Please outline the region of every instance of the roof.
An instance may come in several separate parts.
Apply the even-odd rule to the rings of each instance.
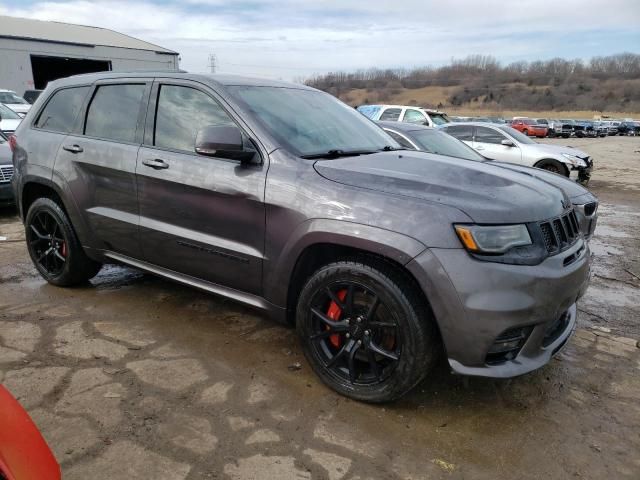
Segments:
[[[387,128],[392,129],[403,132],[408,132],[426,130],[435,130],[433,127],[417,124],[406,122],[380,121],[375,122],[383,128]]]
[[[385,104],[362,104],[357,107],[370,107],[393,108],[397,108],[416,109],[425,111],[428,113],[435,113],[442,114],[445,113],[439,110],[425,107],[417,105],[407,105]]]
[[[45,21],[5,16],[0,16],[0,38],[9,38],[92,47],[99,46],[105,46],[148,51],[165,54],[178,55],[176,52],[115,31],[103,28],[50,21]]]
[[[49,83],[49,85],[61,86],[86,84],[95,82],[101,80],[123,78],[167,78],[191,80],[211,85],[224,87],[233,86],[259,86],[285,88],[291,88],[295,89],[317,91],[317,90],[305,85],[261,78],[219,74],[200,74],[188,73],[181,71],[168,71],[143,71],[121,72],[100,72],[77,75],[56,80]]]

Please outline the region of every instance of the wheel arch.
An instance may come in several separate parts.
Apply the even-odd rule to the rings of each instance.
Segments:
[[[559,159],[550,157],[547,157],[540,159],[535,162],[534,167],[538,168],[542,168],[539,166],[545,162],[551,161],[559,163],[563,167],[564,171],[564,176],[568,178],[570,174],[569,168],[567,166],[565,162]]]
[[[324,220],[320,222],[310,222],[316,226],[323,226],[322,230],[313,230],[298,238],[294,246],[284,249],[281,255],[282,261],[266,284],[276,286],[281,284],[281,288],[274,287],[266,294],[275,303],[286,307],[287,321],[293,324],[296,302],[307,279],[321,266],[337,261],[349,259],[358,259],[389,266],[409,279],[428,302],[417,281],[405,266],[415,257],[426,249],[425,245],[412,238],[399,233],[368,226],[339,221]]]

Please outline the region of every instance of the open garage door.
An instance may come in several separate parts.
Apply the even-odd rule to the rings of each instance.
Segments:
[[[111,70],[111,62],[108,61],[60,57],[31,55],[32,70],[35,89],[44,89],[48,82],[73,75]]]

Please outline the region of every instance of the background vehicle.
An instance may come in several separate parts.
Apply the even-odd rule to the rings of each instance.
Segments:
[[[295,322],[305,355],[320,378],[340,394],[371,402],[389,401],[404,394],[426,378],[439,352],[445,351],[452,369],[462,374],[495,377],[517,376],[543,366],[567,342],[575,326],[578,299],[587,289],[590,256],[570,200],[561,190],[538,179],[484,162],[465,162],[445,156],[405,150],[378,126],[330,95],[302,85],[240,77],[143,72],[90,74],[53,81],[17,130],[11,141],[16,172],[12,181],[24,223],[27,249],[39,273],[53,285],[72,286],[95,276],[104,262],[123,263],[263,309],[279,320]]]
[[[450,120],[444,112],[413,106],[389,105],[362,105],[356,108],[358,111],[374,121],[394,121],[418,124],[430,126],[435,126],[450,123]]]
[[[511,163],[540,168],[585,182],[589,180],[593,162],[588,154],[575,148],[544,144],[540,144],[510,127],[477,123],[459,123],[440,127],[447,133],[464,142],[484,156],[491,159]]]
[[[2,104],[0,104],[0,130],[6,134],[12,134],[20,123],[22,119],[19,115],[9,108]]]
[[[8,141],[8,137],[1,132],[0,133],[0,206],[3,206],[14,203],[14,194],[10,182],[12,178],[14,168],[12,162],[12,153]]]
[[[435,129],[428,127],[391,122],[377,122],[380,126],[405,148],[413,149],[467,160],[486,162],[490,161],[503,167],[519,171],[524,174],[533,176],[553,185],[564,191],[570,199],[575,209],[582,232],[586,239],[590,239],[595,229],[597,218],[598,199],[589,191],[577,183],[565,177],[540,169],[491,160],[476,151],[461,141],[445,133],[445,129]]]
[[[43,90],[26,90],[23,95],[24,100],[26,100],[30,105],[34,104],[38,97],[39,97]]]
[[[602,121],[595,121],[593,123],[596,134],[596,136],[601,137],[606,137],[608,134],[608,126]]]
[[[546,137],[548,132],[548,127],[545,125],[539,125],[532,119],[526,118],[521,119],[515,119],[511,122],[510,127],[528,136],[533,136],[537,137],[542,138]]]
[[[14,92],[10,90],[6,90],[0,89],[0,103],[5,105],[18,114],[23,117],[24,117],[29,110],[31,106],[27,101],[20,97]]]
[[[618,125],[621,123],[608,120],[601,123],[605,126],[606,126],[607,130],[609,136],[613,136],[618,134]]]
[[[0,384],[0,480],[61,480],[60,468],[54,456],[34,423],[27,413],[13,397],[6,388]]]
[[[624,121],[619,124],[617,128],[618,130],[618,134],[623,135],[633,136],[640,135],[640,123],[631,121]]]

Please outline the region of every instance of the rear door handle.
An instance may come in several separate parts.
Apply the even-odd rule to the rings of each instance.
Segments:
[[[164,161],[165,160],[159,159],[146,159],[142,161],[144,165],[155,169],[158,170],[163,169],[167,169],[169,168],[169,164]]]
[[[83,148],[76,144],[72,144],[74,145],[65,145],[62,147],[64,150],[75,154],[84,152],[83,151]]]
[[[476,150],[484,150],[484,147],[480,146],[476,146],[476,148],[475,146]]]

